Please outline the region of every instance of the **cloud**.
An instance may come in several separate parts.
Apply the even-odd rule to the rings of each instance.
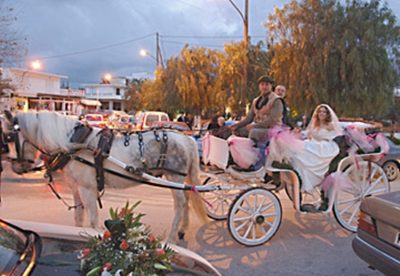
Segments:
[[[234,39],[205,39],[169,37],[165,35],[214,36],[237,36],[236,40],[240,40],[243,33],[243,23],[238,13],[227,0],[110,0],[19,0],[17,5],[19,21],[17,27],[28,37],[29,57],[45,57],[95,48],[159,32],[163,48],[164,59],[177,54],[186,42],[208,46],[217,46],[222,47],[224,42]],[[154,72],[155,66],[155,61],[149,57],[144,58],[139,55],[139,50],[143,48],[148,49],[155,56],[155,35],[139,41],[99,51],[94,51],[83,54],[55,59],[43,60],[46,71],[69,76],[72,82],[88,82],[99,80],[104,72],[109,72],[121,75],[130,75],[134,72]],[[281,6],[289,0],[256,0],[250,2],[250,35],[262,35],[266,33],[263,24],[275,5]],[[244,1],[235,0],[242,10]],[[398,0],[389,0],[389,7],[393,3]],[[400,8],[397,3],[397,15]]]

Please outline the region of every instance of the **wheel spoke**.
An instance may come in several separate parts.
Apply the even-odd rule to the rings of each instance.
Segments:
[[[358,202],[357,205],[354,210],[349,220],[347,221],[349,225],[350,224],[351,226],[351,223],[353,220],[356,214],[357,213],[359,212],[359,208],[360,202]]]
[[[224,205],[225,205],[222,201],[220,205],[221,207],[222,214],[225,214],[225,210]]]
[[[263,214],[261,215],[265,218],[269,217],[273,217],[277,214],[273,213],[269,213],[267,214]]]
[[[245,226],[249,221],[250,220],[248,220],[244,221],[241,225],[239,225],[236,229],[237,232]]]
[[[252,214],[252,212],[251,211],[240,206],[239,205],[238,209],[248,214]]]
[[[267,220],[265,220],[263,221],[271,227],[273,227],[273,224]]]
[[[381,180],[383,179],[383,175],[381,175],[378,179],[374,181],[374,182],[365,192],[365,194],[367,194],[371,192],[378,184],[381,184]]]
[[[246,238],[247,238],[249,234],[252,227],[253,227],[253,223],[254,222],[250,221],[250,224],[245,233],[243,237]]]
[[[265,202],[266,198],[267,197],[264,197],[262,203],[260,204],[256,210],[256,212],[260,212],[261,209]]]
[[[256,239],[256,224],[253,224],[252,231],[252,238],[253,240]]]
[[[267,210],[273,206],[273,202],[271,202],[268,204],[263,208],[261,208],[259,212],[261,213]]]
[[[340,211],[340,215],[344,215],[342,214],[348,211],[346,210],[348,210],[355,205],[357,201],[353,201],[352,203],[342,210]]]
[[[234,222],[242,221],[251,219],[253,217],[251,216],[248,216],[244,217],[234,218]]]
[[[358,200],[358,198],[356,197],[348,199],[347,199],[340,201],[337,202],[338,205],[340,205],[352,202]]]
[[[369,192],[364,195],[367,195],[374,194],[383,193],[387,192],[387,191],[386,187],[384,187],[382,188],[370,191]]]

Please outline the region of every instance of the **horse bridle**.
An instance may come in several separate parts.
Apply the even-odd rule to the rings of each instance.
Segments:
[[[43,154],[48,155],[48,154],[37,146],[30,142],[30,141],[26,139],[25,138],[21,146],[20,135],[19,137],[20,132],[20,128],[17,117],[16,119],[14,117],[12,127],[8,129],[11,130],[9,133],[4,133],[1,127],[1,141],[2,145],[7,145],[11,143],[14,143],[17,156],[17,158],[9,158],[12,162],[23,163],[25,163],[24,162],[33,164],[35,160],[32,160],[24,158],[24,152],[25,146],[26,144],[30,144],[32,146],[37,150]],[[1,121],[0,123],[0,128],[1,126]]]

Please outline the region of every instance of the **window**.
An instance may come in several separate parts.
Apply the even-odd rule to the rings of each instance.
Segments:
[[[120,88],[116,88],[116,95],[118,95],[119,97],[120,93]]]

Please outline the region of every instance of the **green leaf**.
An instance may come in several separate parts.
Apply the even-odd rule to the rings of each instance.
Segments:
[[[97,266],[99,267],[96,267],[89,271],[86,275],[87,276],[96,276],[100,275],[101,271],[101,266]]]
[[[168,268],[164,265],[159,263],[155,263],[154,266],[156,269],[163,270],[167,270]]]

